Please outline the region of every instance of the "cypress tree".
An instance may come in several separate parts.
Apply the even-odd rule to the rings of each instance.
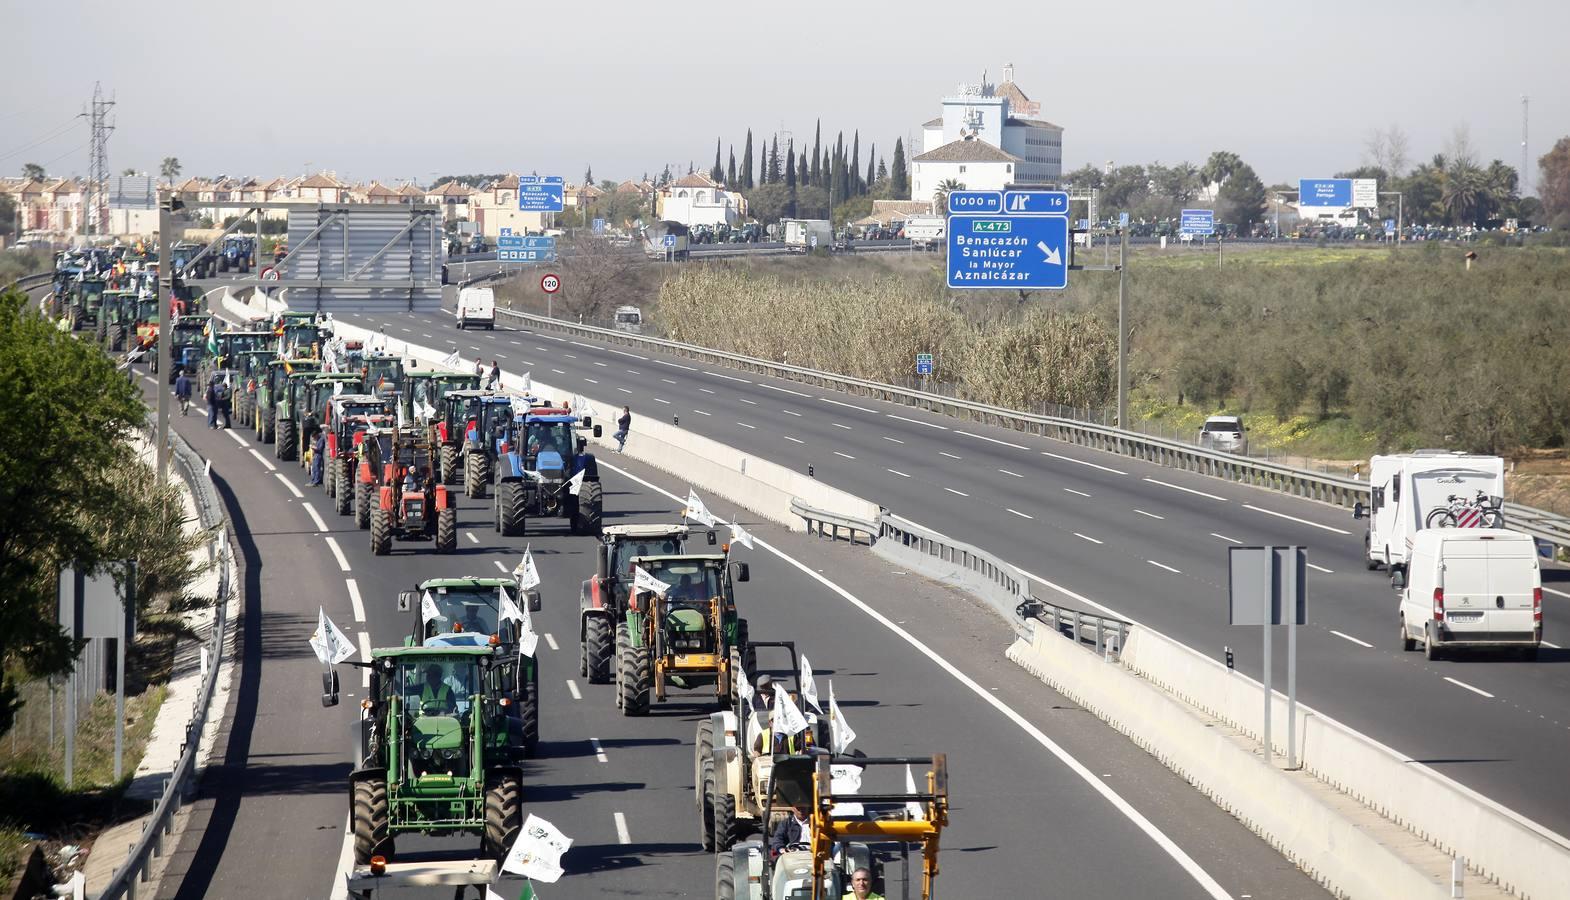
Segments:
[[[869,152],[869,158],[865,181],[864,193],[870,193],[872,187],[876,182],[873,155]]]
[[[888,169],[884,160],[880,157],[877,162],[876,177],[876,181],[882,181],[888,177]]]
[[[750,127],[747,131],[742,161],[742,166],[740,175],[742,190],[750,190],[754,187],[753,172],[753,137]]]
[[[797,183],[804,186],[810,184],[809,179],[810,171],[806,151],[798,158],[798,164]]]
[[[891,196],[896,199],[909,199],[910,189],[902,138],[898,138],[896,142],[890,172],[891,186]]]
[[[770,183],[778,183],[780,180],[780,158],[778,152],[777,134],[772,138],[767,170],[767,176]]]
[[[816,126],[812,150],[812,158],[810,170],[810,184],[822,186],[823,182],[822,178],[823,172],[822,167],[823,152],[821,146],[821,119],[819,119]]]
[[[797,185],[796,160],[793,144],[793,138],[787,142],[787,153],[785,163],[785,184],[794,191]]]
[[[729,159],[726,171],[725,183],[728,188],[734,190],[737,186],[736,160],[733,145],[729,150]]]
[[[768,151],[768,143],[765,141],[760,144],[759,150],[758,169],[759,174],[758,183],[761,184],[766,183],[768,165],[767,161]]]
[[[721,163],[721,140],[717,136],[716,143],[716,152],[713,166],[710,172],[710,177],[716,182],[721,181],[723,175],[723,171]]]
[[[860,177],[859,150],[859,129],[854,132],[854,138],[852,155],[848,172],[849,173],[851,192],[857,195],[865,193],[865,185],[861,184]]]

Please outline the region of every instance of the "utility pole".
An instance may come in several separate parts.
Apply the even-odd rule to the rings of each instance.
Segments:
[[[101,83],[95,83],[93,98],[89,110],[84,110],[79,117],[89,119],[90,137],[89,180],[86,202],[86,208],[83,212],[83,234],[87,237],[102,233],[108,174],[107,141],[115,126],[107,121],[108,112],[116,104],[113,99],[103,100]]]
[[[183,209],[183,203],[171,188],[168,194],[160,198],[158,244],[159,248],[158,297],[155,303],[154,320],[158,336],[152,351],[161,378],[166,378],[165,367],[174,365],[168,354],[171,337],[175,273],[173,269],[171,249],[175,241],[176,213]],[[170,451],[169,434],[170,391],[164,383],[154,387],[157,398],[156,465],[157,480],[160,485],[167,483]]]
[[[1528,196],[1528,175],[1529,155],[1528,150],[1529,96],[1521,95],[1522,115],[1521,164],[1519,174],[1519,193],[1522,198]]]
[[[1118,267],[1118,350],[1117,373],[1117,428],[1128,429],[1127,402],[1128,385],[1127,372],[1127,341],[1128,329],[1126,317],[1126,278],[1128,250],[1128,225],[1120,227],[1120,255]]]

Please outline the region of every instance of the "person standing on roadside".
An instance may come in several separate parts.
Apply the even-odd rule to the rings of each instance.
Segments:
[[[491,363],[491,368],[486,383],[486,389],[491,390],[496,388],[500,385],[501,379],[501,373],[497,361],[493,359]]]
[[[629,434],[632,418],[630,412],[630,407],[624,405],[622,413],[617,422],[618,429],[614,436],[618,443],[618,452],[622,452]]]
[[[219,411],[223,421],[222,428],[229,429],[231,425],[230,417],[231,413],[231,389],[228,381],[225,377],[219,381],[216,391]]]
[[[174,394],[180,404],[182,417],[187,414],[191,400],[192,390],[192,383],[186,372],[182,371],[177,378],[174,387]]]
[[[204,400],[207,406],[207,426],[211,429],[215,429],[217,425],[218,402],[217,397],[217,379],[210,380],[204,393]]]
[[[475,372],[477,376],[483,377],[485,373],[481,358],[477,356],[474,363]]]

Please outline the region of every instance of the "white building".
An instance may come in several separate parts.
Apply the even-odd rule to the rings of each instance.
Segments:
[[[983,79],[980,85],[961,85],[955,94],[942,99],[942,115],[923,124],[922,152],[912,160],[912,199],[927,199],[941,182],[952,179],[971,189],[996,189],[1008,185],[1055,185],[1062,177],[1062,127],[1037,118],[1039,107],[1013,82],[1013,66],[1006,66],[1003,84],[994,85]]]
[[[740,193],[727,191],[723,186],[702,173],[692,173],[674,181],[661,191],[659,202],[659,219],[676,221],[691,227],[702,225],[740,225],[746,214],[745,200]]]
[[[488,238],[494,238],[500,235],[502,228],[510,228],[513,235],[539,234],[546,226],[547,217],[553,217],[553,213],[519,211],[518,198],[519,177],[515,174],[510,174],[471,194],[468,209],[472,220],[477,223],[479,232]]]

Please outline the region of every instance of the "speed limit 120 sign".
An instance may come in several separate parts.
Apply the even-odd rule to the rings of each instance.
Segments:
[[[548,294],[552,294],[560,290],[561,284],[559,277],[555,274],[551,273],[547,273],[542,278],[540,284],[542,290]]]

